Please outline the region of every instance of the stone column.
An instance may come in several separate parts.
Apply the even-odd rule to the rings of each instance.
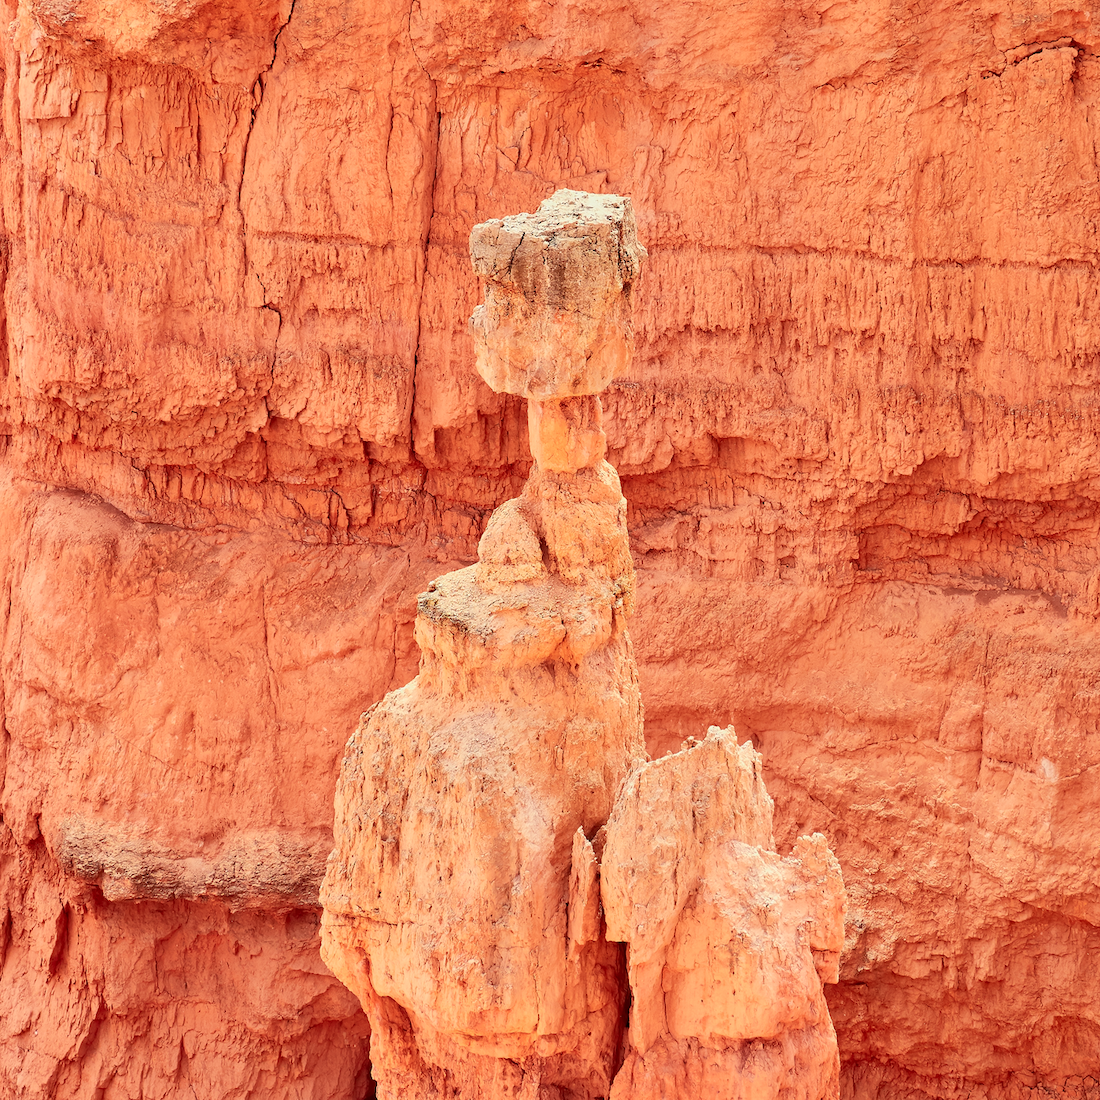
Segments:
[[[382,1100],[520,1097],[589,1100],[607,1096],[622,1050],[627,988],[624,950],[602,937],[597,864],[603,829],[622,781],[644,760],[641,694],[626,624],[635,596],[619,478],[606,460],[598,392],[630,362],[630,288],[646,252],[637,243],[629,199],[564,191],[543,203],[538,212],[476,226],[470,239],[474,267],[485,279],[486,301],[472,317],[479,372],[493,388],[529,397],[533,471],[521,496],[497,509],[486,527],[476,565],[440,578],[420,598],[415,630],[422,655],[419,677],[372,709],[350,740],[336,796],[336,843],[323,888],[323,958],[366,1006],[372,1028],[372,1064]]]
[[[418,678],[368,711],[349,743],[336,794],[335,843],[323,887],[322,958],[359,997],[370,1017],[372,1066],[380,1100],[831,1100],[838,1095],[838,1055],[821,983],[836,980],[845,902],[839,868],[823,837],[801,838],[785,860],[775,850],[760,756],[727,728],[658,761],[645,761],[637,670],[626,625],[635,601],[620,480],[607,462],[599,394],[631,355],[630,290],[642,259],[628,199],[562,191],[528,214],[476,226],[470,239],[473,264],[486,283],[486,301],[473,315],[478,371],[494,389],[527,397],[534,467],[521,495],[495,510],[480,542],[478,564],[437,579],[419,599],[415,636],[422,653]]]

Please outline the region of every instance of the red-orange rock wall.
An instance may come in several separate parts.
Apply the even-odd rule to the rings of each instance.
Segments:
[[[466,251],[473,223],[534,206],[558,186],[631,194],[650,261],[636,292],[636,362],[605,398],[611,456],[623,476],[640,585],[634,635],[654,751],[730,719],[762,752],[782,843],[818,828],[840,857],[851,904],[842,982],[830,994],[849,1098],[1093,1097],[1100,1077],[1100,896],[1097,654],[1100,641],[1100,284],[1097,234],[1100,7],[1050,11],[1033,0],[928,3],[476,3],[472,1],[136,5],[116,0],[3,4],[1,434],[8,439],[0,515],[4,623],[0,1096],[178,1096],[199,1064],[204,1096],[357,1096],[365,1089],[365,1021],[316,956],[316,890],[329,840],[337,761],[361,709],[413,675],[412,596],[430,577],[469,560],[490,508],[518,491],[528,466],[524,409],[476,379],[465,321],[478,298]]]

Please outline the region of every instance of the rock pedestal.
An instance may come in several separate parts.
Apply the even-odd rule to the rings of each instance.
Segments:
[[[534,468],[521,496],[496,509],[480,542],[478,564],[437,579],[419,599],[415,636],[422,653],[419,676],[368,711],[349,742],[336,795],[335,844],[323,886],[322,956],[336,975],[360,997],[372,1024],[372,1064],[382,1100],[527,1097],[554,1100],[697,1095],[691,1082],[703,1071],[745,1081],[744,1041],[767,1040],[802,1072],[800,1098],[835,1093],[836,1050],[814,962],[839,952],[844,900],[838,871],[821,837],[784,862],[770,850],[770,807],[752,748],[738,749],[730,731],[667,760],[646,764],[637,671],[626,626],[635,598],[620,479],[607,461],[599,394],[631,355],[630,288],[643,260],[629,199],[561,191],[537,211],[474,227],[470,255],[486,283],[486,302],[472,316],[479,373],[494,389],[527,396]],[[751,1094],[715,1086],[718,1099]],[[785,1035],[813,1031],[802,1046]]]

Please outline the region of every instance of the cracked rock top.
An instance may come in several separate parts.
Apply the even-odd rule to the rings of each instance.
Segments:
[[[561,190],[542,203],[534,214],[520,214],[475,225],[469,242],[474,270],[486,280],[485,301],[471,317],[479,373],[494,390],[541,400],[597,394],[626,369],[633,351],[630,290],[647,253],[637,240],[632,204],[628,197]]]

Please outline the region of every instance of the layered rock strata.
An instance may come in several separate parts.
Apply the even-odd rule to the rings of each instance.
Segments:
[[[348,744],[336,797],[335,845],[323,887],[322,956],[336,975],[359,996],[371,1020],[373,1071],[384,1098],[505,1097],[586,1100],[692,1095],[701,1071],[723,1100],[748,1096],[743,1082],[768,1080],[778,1096],[818,1098],[837,1094],[839,1063],[812,951],[830,951],[832,982],[843,933],[843,896],[838,865],[818,836],[789,868],[757,847],[771,847],[771,807],[751,745],[741,752],[729,731],[658,764],[645,764],[639,679],[625,622],[634,605],[634,578],[618,476],[607,462],[599,392],[628,361],[632,348],[629,291],[645,252],[637,243],[629,200],[562,190],[536,212],[476,226],[470,244],[475,267],[487,280],[486,303],[473,315],[480,373],[493,387],[527,397],[534,469],[521,495],[496,509],[480,542],[478,563],[434,581],[419,600],[415,635],[422,654],[419,676],[368,712]],[[665,975],[674,973],[679,960],[682,1011],[667,1017],[657,1008]],[[614,869],[603,899],[612,926],[605,936],[598,868],[605,843]],[[771,1044],[746,1059],[744,1040]],[[629,987],[635,1007],[625,1034]]]
[[[825,831],[843,867],[851,910],[840,985],[827,987],[849,1094],[898,1100],[1027,1100],[1037,1092],[1078,1100],[1095,1087],[1100,991],[1100,739],[1096,735],[1096,655],[1100,640],[1100,270],[1097,235],[1100,8],[1040,3],[806,4],[568,0],[551,5],[393,0],[227,3],[2,0],[0,170],[0,615],[5,622],[0,739],[0,1096],[188,1095],[182,1048],[199,1095],[345,1097],[367,1056],[347,1038],[366,1020],[318,960],[316,936],[295,942],[318,985],[288,983],[283,927],[310,928],[330,837],[333,776],[357,715],[415,674],[414,597],[433,576],[471,563],[490,511],[518,493],[528,472],[523,401],[479,382],[467,320],[479,294],[467,253],[471,226],[570,187],[629,193],[652,258],[634,289],[637,355],[602,397],[610,460],[621,474],[639,591],[633,634],[652,754],[727,720],[762,750],[781,851],[802,832]],[[224,982],[226,956],[265,960],[280,996]],[[186,1011],[165,975],[177,936],[195,933]],[[254,1089],[212,1074],[213,1050],[254,1069]],[[215,928],[209,905],[262,907]],[[272,862],[237,859],[239,841],[256,835]]]

